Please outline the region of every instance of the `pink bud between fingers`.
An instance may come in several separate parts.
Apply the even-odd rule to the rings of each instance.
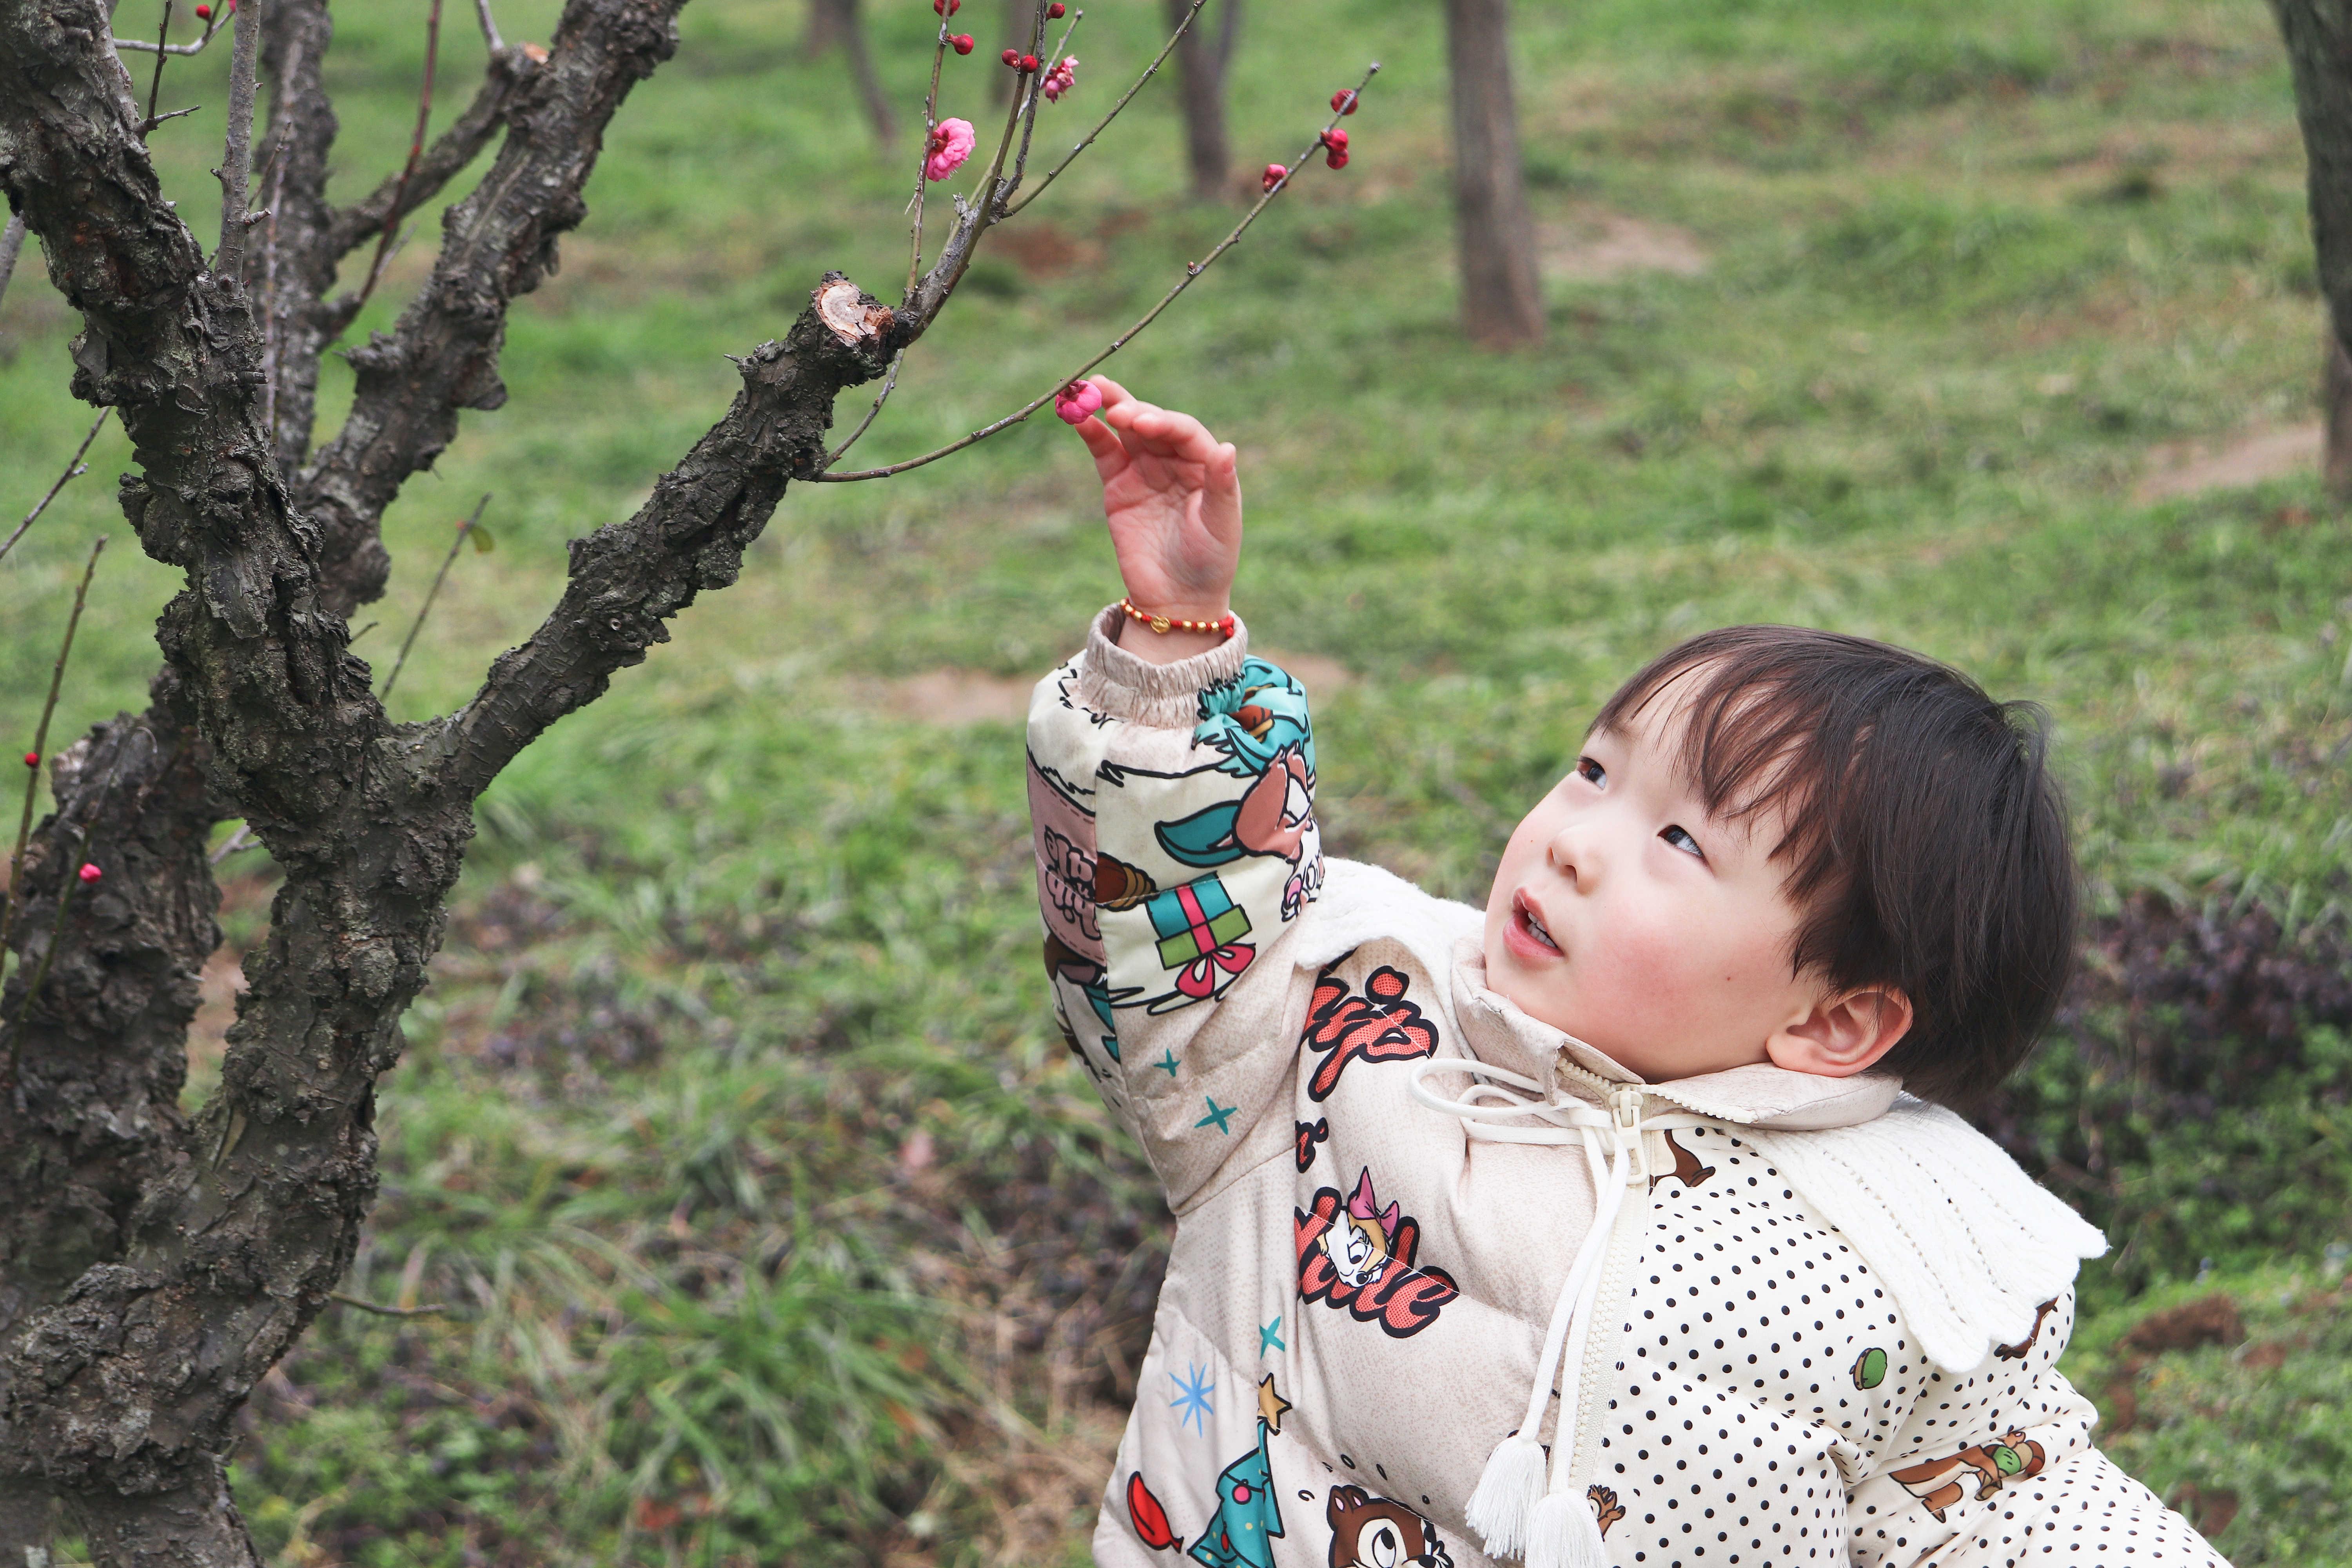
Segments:
[[[1286,166],[1276,162],[1266,165],[1262,177],[1262,186],[1265,191],[1271,192],[1286,178],[1288,172]]]
[[[924,166],[925,178],[934,182],[946,179],[968,160],[976,143],[976,132],[970,121],[951,117],[941,121],[932,131]]]
[[[1090,381],[1080,381],[1067,384],[1056,395],[1055,410],[1056,416],[1074,427],[1080,425],[1102,407],[1104,400],[1100,388]]]
[[[948,41],[959,56],[967,56],[972,52],[974,46],[974,37],[970,34],[951,35]]]
[[[103,874],[100,868],[90,863],[85,863],[79,869],[79,879],[86,884],[94,883],[100,880]]]

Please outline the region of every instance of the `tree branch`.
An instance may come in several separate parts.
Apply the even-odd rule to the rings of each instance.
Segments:
[[[233,1412],[341,1283],[374,1193],[373,1084],[399,1054],[398,1022],[440,937],[478,789],[545,724],[592,700],[698,592],[730,582],[792,473],[815,465],[838,392],[880,374],[910,325],[835,275],[783,341],[751,354],[737,404],[636,515],[576,545],[565,597],[530,642],[497,661],[473,705],[435,726],[389,725],[330,605],[320,532],[289,502],[262,418],[261,338],[236,277],[215,272],[161,195],[131,95],[107,47],[102,0],[0,0],[0,184],[42,240],[55,282],[81,316],[76,391],[118,408],[140,469],[122,485],[123,508],[150,555],[183,570],[187,584],[159,621],[173,712],[192,713],[209,745],[208,774],[228,809],[250,822],[287,875],[230,1036],[220,1085],[162,1172],[151,1172],[107,1253],[0,1337],[0,1489],[55,1489],[101,1563],[244,1565],[256,1560],[222,1478]],[[523,105],[493,177],[454,213],[437,279],[485,288],[496,309],[545,268],[549,238],[572,222],[601,126],[627,88],[670,49],[670,14],[636,0],[572,0],[555,58]],[[497,333],[479,310],[465,331],[399,405],[428,436],[455,403],[413,405],[436,388],[478,394]],[[65,995],[91,946],[74,928],[110,915],[107,893],[73,904],[40,1001]],[[158,888],[209,889],[200,831],[181,832],[173,849],[197,864],[153,872]],[[409,317],[430,327],[455,305],[429,290]],[[519,201],[512,187],[546,174],[553,206]],[[86,767],[61,798],[121,800],[121,789],[93,794]],[[26,1086],[53,1065],[29,1047],[23,1056]],[[198,790],[183,825],[215,808]],[[68,854],[26,872],[62,876]]]
[[[569,0],[548,59],[517,84],[505,108],[507,135],[492,168],[471,194],[444,213],[444,246],[431,278],[393,330],[350,352],[357,380],[352,407],[341,430],[295,484],[296,501],[318,526],[323,605],[343,616],[379,595],[390,563],[376,535],[382,513],[411,474],[431,463],[453,438],[461,409],[497,409],[506,399],[496,368],[510,300],[533,289],[556,264],[556,237],[577,225],[586,211],[581,194],[602,146],[604,128],[632,87],[675,51],[677,0]]]
[[[222,186],[221,237],[213,265],[233,275],[241,271],[248,218],[251,138],[255,100],[258,26],[254,12],[266,0],[252,0],[238,13],[233,41],[225,153],[222,166],[215,172]]]
[[[243,281],[263,313],[267,420],[280,473],[296,473],[310,445],[320,354],[336,331],[321,306],[341,253],[329,240],[330,212],[324,195],[338,123],[322,82],[333,27],[326,0],[268,0],[260,16],[262,68],[272,87],[268,128],[269,216],[258,253],[247,251]]]
[[[1060,389],[1081,378],[1112,356],[1149,325],[1234,244],[1303,165],[1322,145],[1322,135],[1336,127],[1340,115],[1336,110],[1313,142],[1287,166],[1282,178],[1268,185],[1255,204],[1201,262],[1187,264],[1186,275],[1129,329],[1068,376],[1019,409],[930,452],[887,467],[844,472],[825,471],[802,476],[813,482],[855,482],[889,477],[928,464],[962,449],[1025,419],[1055,397]],[[1381,67],[1376,62],[1370,67],[1355,91],[1358,98]],[[866,426],[862,423],[856,435],[862,435]]]
[[[443,0],[430,0],[426,24],[426,47],[412,143],[382,219],[380,238],[368,272],[356,297],[339,308],[346,323],[362,310],[380,280],[398,231],[398,220],[409,211],[408,188],[424,153],[425,134],[428,128],[436,67]]]
[[[614,670],[643,661],[647,646],[668,639],[662,624],[704,592],[733,583],[745,548],[755,539],[783,493],[787,479],[820,464],[836,393],[881,375],[899,343],[899,325],[889,310],[835,273],[827,273],[785,341],[762,344],[740,363],[744,386],[726,416],[662,479],[636,515],[572,543],[569,580],[562,599],[528,642],[497,659],[474,700],[437,727],[432,740],[436,782],[471,798],[547,726],[602,694]]]
[[[447,183],[473,162],[503,122],[504,111],[518,81],[532,68],[532,63],[523,52],[500,50],[493,54],[480,88],[466,110],[426,148],[407,176],[406,196],[402,197],[401,174],[389,175],[373,193],[352,205],[333,211],[331,220],[331,241],[339,258],[379,233],[396,206],[404,214],[433,199]]]

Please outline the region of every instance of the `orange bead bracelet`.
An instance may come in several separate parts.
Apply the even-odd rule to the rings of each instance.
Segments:
[[[1149,613],[1134,605],[1130,598],[1122,598],[1118,607],[1131,618],[1147,626],[1156,634],[1166,634],[1171,631],[1213,632],[1229,640],[1234,634],[1236,618],[1230,613],[1216,620],[1194,620]]]

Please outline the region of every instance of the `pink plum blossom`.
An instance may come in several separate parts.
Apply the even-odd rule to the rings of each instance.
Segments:
[[[1048,101],[1055,101],[1074,88],[1075,69],[1079,63],[1076,57],[1065,57],[1052,67],[1040,83],[1040,89]]]
[[[964,119],[951,118],[940,121],[932,131],[924,168],[926,178],[934,182],[946,179],[967,161],[975,146],[976,137],[973,126]]]
[[[1057,416],[1073,426],[1078,426],[1102,407],[1104,399],[1100,388],[1091,381],[1083,380],[1067,384],[1056,395],[1055,410]]]

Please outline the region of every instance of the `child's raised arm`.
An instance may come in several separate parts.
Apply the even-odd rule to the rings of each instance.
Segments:
[[[1047,969],[1066,1038],[1145,1149],[1180,1215],[1246,1169],[1290,1152],[1296,1131],[1288,1109],[1312,978],[1291,961],[1291,936],[1322,885],[1323,868],[1312,805],[1314,743],[1304,689],[1280,668],[1247,655],[1246,630],[1230,617],[1230,595],[1242,534],[1234,447],[1218,444],[1196,418],[1142,403],[1114,383],[1100,379],[1101,417],[1078,424],[1096,462],[1128,603],[1099,615],[1083,653],[1039,684],[1028,718],[1028,779]],[[1208,629],[1152,628],[1180,620]]]
[[[1101,481],[1106,516],[1129,602],[1139,609],[1173,619],[1216,623],[1231,612],[1230,595],[1242,541],[1242,510],[1234,445],[1217,443],[1198,418],[1142,402],[1108,377],[1090,378],[1105,397],[1098,417],[1081,420],[1076,427],[1092,454]],[[1131,630],[1117,641],[1150,663],[1166,664],[1206,650],[1222,640],[1216,633],[1176,631],[1149,635]]]

